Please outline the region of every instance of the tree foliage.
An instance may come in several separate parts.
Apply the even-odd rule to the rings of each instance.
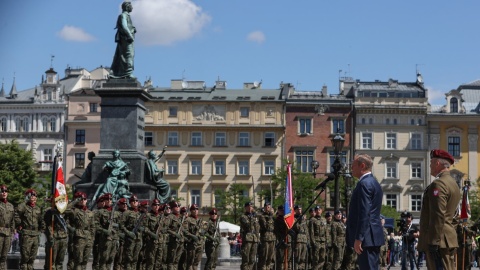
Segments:
[[[239,223],[240,218],[244,211],[244,203],[251,201],[250,197],[244,195],[248,190],[246,186],[242,184],[231,184],[228,190],[224,190],[220,189],[215,190],[215,195],[219,197],[219,202],[216,201],[215,206],[218,209],[222,212],[222,220],[237,224]]]
[[[25,190],[36,186],[37,182],[37,174],[34,169],[34,162],[32,150],[25,150],[21,148],[16,140],[11,140],[13,141],[0,142],[0,183],[8,186],[9,192],[8,199],[12,204],[16,205],[19,203],[24,201],[24,194]]]

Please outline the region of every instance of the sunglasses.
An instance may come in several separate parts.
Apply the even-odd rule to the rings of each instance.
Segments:
[[[86,198],[82,198],[82,200],[86,201],[88,199]]]
[[[35,193],[30,193],[31,196],[37,196],[37,194]]]
[[[1,190],[0,191],[0,192],[4,193],[8,193],[8,190],[4,189],[3,189]]]
[[[138,200],[132,200],[132,202],[138,202]]]

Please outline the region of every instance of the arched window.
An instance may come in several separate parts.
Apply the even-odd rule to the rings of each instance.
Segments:
[[[362,117],[361,124],[366,124],[366,120],[367,119],[363,118]]]
[[[56,120],[53,116],[50,120],[50,127],[49,131],[55,132],[56,130]]]
[[[46,132],[48,129],[48,121],[46,117],[45,117],[43,118],[42,119],[42,131]]]
[[[422,125],[422,119],[418,119],[418,125]]]
[[[386,124],[389,125],[390,123],[390,119],[388,117],[386,120]]]
[[[373,124],[373,118],[369,118],[369,124]]]
[[[19,132],[20,130],[21,132],[21,120],[18,116],[16,119],[15,117],[15,131]]]
[[[398,124],[397,120],[395,117],[393,120],[393,124],[396,125]]]
[[[450,99],[450,112],[453,113],[458,113],[458,99],[454,97]]]
[[[412,124],[410,125],[415,125],[415,119],[412,118],[410,122]]]

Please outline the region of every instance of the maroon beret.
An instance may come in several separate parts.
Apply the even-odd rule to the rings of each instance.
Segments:
[[[126,204],[127,204],[127,202],[126,198],[121,198],[117,201],[117,205]]]
[[[198,210],[198,205],[196,204],[192,204],[190,208],[190,210]]]
[[[149,201],[147,200],[142,201],[140,202],[140,206],[148,206],[149,205]]]
[[[452,155],[451,155],[446,151],[439,149],[435,149],[430,152],[430,158],[439,158],[447,160],[450,164],[454,164],[455,161]]]
[[[214,215],[219,213],[218,212],[216,208],[213,208],[209,213],[210,215]]]

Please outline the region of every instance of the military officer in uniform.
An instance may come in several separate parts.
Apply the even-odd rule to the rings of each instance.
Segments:
[[[6,270],[6,264],[8,252],[10,250],[11,242],[14,231],[15,226],[14,215],[14,208],[12,204],[8,202],[8,189],[6,185],[0,185],[0,238],[0,270]]]
[[[205,265],[205,270],[212,270],[216,269],[216,265],[218,260],[218,253],[221,236],[220,234],[219,227],[218,212],[216,208],[214,208],[209,212],[210,218],[207,223],[206,228],[205,235],[206,239],[205,246],[205,252],[207,259]]]
[[[346,228],[342,221],[342,214],[340,210],[335,210],[334,215],[334,219],[332,223],[332,238],[333,260],[333,269],[340,269],[342,263],[343,257],[346,241],[345,237],[346,235]]]
[[[167,230],[169,235],[168,248],[167,260],[168,270],[174,270],[178,269],[178,268],[182,254],[184,251],[184,238],[183,233],[184,225],[184,220],[185,216],[181,216],[180,213],[179,204],[172,200],[169,204],[172,210],[172,214],[168,214],[169,221]]]
[[[39,206],[36,205],[37,197],[36,191],[32,189],[29,189],[24,193],[25,197],[25,202],[18,205],[15,214],[15,224],[20,234],[20,250],[21,254],[20,269],[23,270],[33,270],[33,265],[37,255],[39,244],[39,234],[46,228],[43,220],[42,211]]]
[[[319,206],[315,206],[314,210],[315,214],[315,218],[310,220],[309,226],[310,242],[312,253],[312,270],[323,270],[325,263],[325,254],[326,248],[325,244],[326,238],[326,220],[322,216],[322,208]]]
[[[332,270],[334,257],[333,259],[334,254],[333,250],[332,231],[332,216],[331,212],[327,211],[325,214],[326,224],[326,230],[325,235],[326,243],[325,241],[326,249],[326,258],[325,263],[324,270]]]
[[[67,248],[67,240],[68,236],[67,231],[66,222],[63,217],[64,216],[58,212],[56,205],[54,209],[50,208],[45,212],[44,217],[44,222],[46,228],[44,232],[46,237],[45,255],[45,259],[44,270],[50,270],[50,258],[52,256],[51,269],[58,270],[63,270],[63,265],[64,259]],[[50,257],[50,252],[52,254]]]
[[[276,218],[274,224],[274,230],[277,241],[276,248],[275,262],[275,266],[276,270],[284,270],[291,269],[291,265],[290,265],[292,254],[291,244],[292,240],[291,236],[288,232],[288,228],[285,221],[284,214],[284,207],[285,206],[281,205],[277,207],[277,213]],[[285,263],[287,264],[287,268],[285,268]],[[287,253],[287,257],[285,257],[285,253]]]
[[[92,269],[94,270],[98,270],[99,268],[99,261],[98,257],[100,252],[98,247],[99,245],[101,234],[102,233],[97,230],[95,232],[93,247],[92,250],[93,254]],[[103,195],[96,199],[96,209],[93,210],[95,223],[96,221],[97,223],[98,217],[99,211],[104,208],[105,203]]]
[[[295,211],[295,217],[296,221],[293,226],[292,230],[295,236],[293,240],[293,249],[295,262],[295,269],[302,270],[306,270],[307,254],[307,243],[309,243],[309,238],[308,226],[306,218],[302,212],[302,207],[299,205],[295,205],[294,209]]]
[[[69,205],[64,213],[67,224],[67,228],[73,235],[73,246],[75,250],[73,254],[74,268],[76,270],[85,270],[92,251],[95,229],[95,225],[93,213],[87,208],[87,195],[82,192],[76,192],[74,195],[74,201]]]
[[[274,231],[274,223],[275,219],[274,217],[270,202],[265,202],[263,210],[259,213],[258,217],[260,229],[260,244],[258,250],[258,270],[267,270],[271,269],[273,263],[275,252],[275,241],[276,239]]]
[[[455,161],[453,157],[446,151],[439,149],[435,149],[430,152],[430,165],[431,175],[435,177],[431,184],[426,188],[423,197],[420,218],[420,230],[418,246],[418,250],[426,252],[427,269],[435,269],[442,266],[446,270],[451,270],[456,268],[454,261],[456,251],[458,244],[454,223],[454,217],[461,195],[459,187],[455,180],[450,174],[450,167]]]
[[[191,270],[196,270],[200,262],[204,246],[204,236],[205,227],[202,219],[198,217],[198,207],[195,203],[190,206],[190,215],[186,218],[185,222],[186,230],[185,228],[184,233],[186,244],[186,251],[185,249],[186,257],[186,269]]]
[[[244,206],[245,211],[240,220],[240,234],[242,238],[242,244],[241,255],[242,257],[241,270],[253,270],[256,262],[257,248],[260,238],[259,232],[260,228],[258,218],[255,213],[251,202],[247,202]]]

